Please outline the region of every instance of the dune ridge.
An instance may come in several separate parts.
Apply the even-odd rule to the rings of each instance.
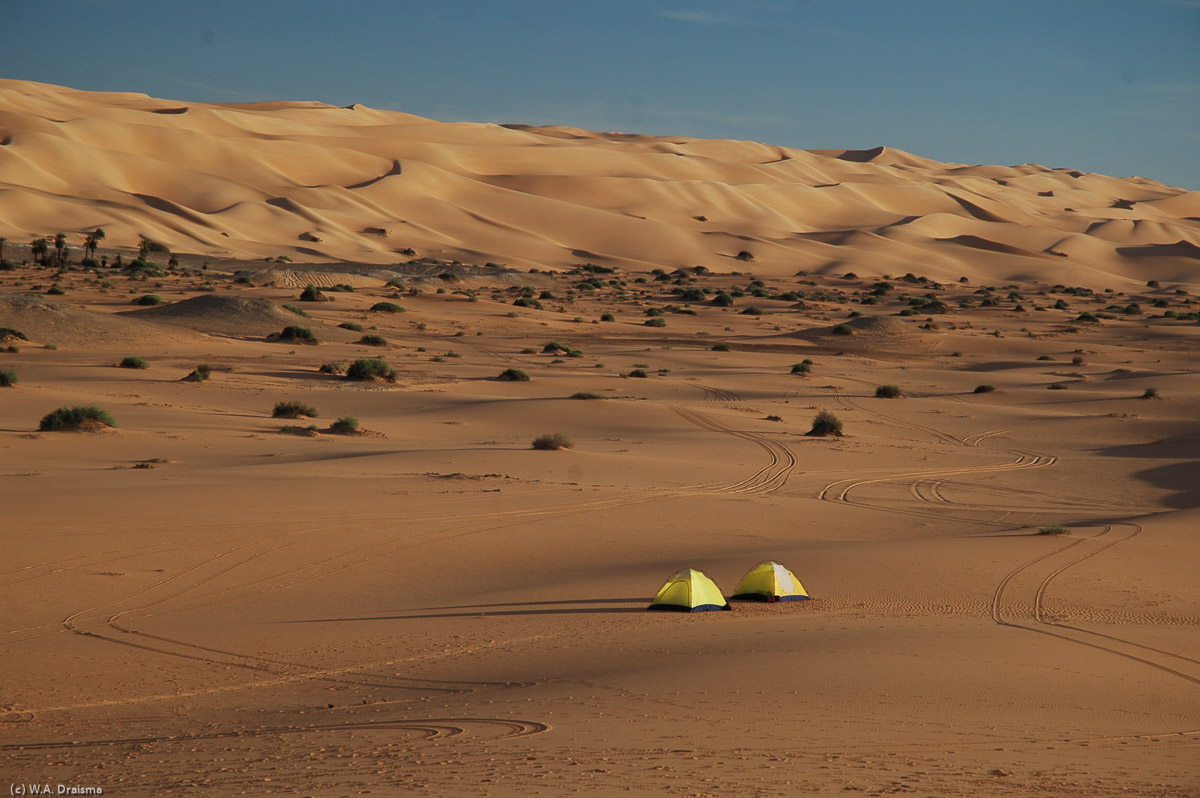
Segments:
[[[702,266],[718,271],[736,271],[741,250],[753,254],[755,270],[783,276],[800,268],[829,273],[862,253],[881,258],[892,269],[920,261],[914,246],[931,254],[923,269],[933,278],[1014,278],[1051,265],[1054,282],[1145,281],[1148,268],[1178,275],[1193,265],[1200,238],[1200,195],[1144,178],[1120,178],[1029,164],[1002,166],[943,163],[885,146],[864,150],[803,150],[751,142],[593,132],[571,127],[450,123],[356,105],[343,108],[317,102],[187,103],[131,93],[97,93],[26,81],[0,80],[0,234],[14,242],[63,231],[74,246],[98,225],[108,232],[107,245],[130,249],[143,235],[176,251],[220,258],[287,257],[297,262],[404,263],[416,255],[472,263],[497,262],[516,267],[562,268],[585,260],[628,268]],[[831,232],[867,234],[826,244],[811,235]]]

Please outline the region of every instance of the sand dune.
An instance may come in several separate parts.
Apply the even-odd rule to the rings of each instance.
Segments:
[[[0,279],[0,773],[28,783],[102,788],[107,795],[877,795],[1195,798],[1200,717],[1200,460],[1200,211],[1196,195],[1149,181],[1044,167],[944,164],[892,149],[802,151],[764,144],[519,126],[445,124],[398,113],[309,102],[198,104],[0,80],[0,236],[7,237]],[[692,615],[645,612],[653,593],[679,568],[702,568],[727,594],[752,565],[770,558],[796,571],[812,599]],[[66,264],[31,264],[29,238],[63,230],[72,244]],[[72,431],[41,428],[52,411],[95,406],[112,415]],[[104,226],[103,265],[80,263],[82,234]],[[129,264],[139,234],[174,249],[149,253],[159,269]],[[843,423],[842,436],[809,435],[821,410]],[[571,441],[564,450],[536,450],[533,439],[557,432]],[[393,374],[358,374],[381,357]],[[311,283],[330,301],[300,300]]]
[[[628,267],[701,265],[724,272],[736,268],[731,256],[748,249],[764,275],[839,268],[855,252],[834,254],[809,247],[794,234],[833,230],[875,231],[910,219],[946,216],[981,223],[973,229],[927,231],[930,239],[972,235],[994,244],[986,271],[988,280],[1030,275],[1025,249],[1039,252],[1067,235],[1083,233],[1122,245],[1200,243],[1198,195],[1141,178],[1121,179],[1035,165],[979,166],[943,163],[883,146],[867,150],[800,150],[755,143],[593,132],[572,128],[440,123],[396,112],[304,102],[233,104],[182,103],[134,94],[93,93],[6,79],[0,89],[0,233],[14,242],[62,230],[77,244],[90,228],[105,227],[109,245],[131,248],[142,234],[178,251],[217,257],[287,256],[297,261],[403,262],[403,251],[472,263],[492,261],[519,267],[562,268],[585,260]],[[940,254],[925,269],[937,279],[982,278],[971,255],[933,247]],[[1130,284],[1143,278],[1138,267],[1116,252],[1092,248],[1088,267]],[[911,252],[874,244],[868,251],[894,264],[912,260]],[[1158,265],[1171,273],[1188,254],[1162,248]]]

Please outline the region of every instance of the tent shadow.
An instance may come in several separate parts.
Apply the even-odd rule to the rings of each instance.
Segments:
[[[302,619],[276,622],[290,624],[319,623],[339,623],[365,621],[421,620],[451,618],[510,617],[548,615],[643,613],[651,598],[585,599],[554,601],[521,602],[422,608],[415,609],[406,614],[382,615],[354,617]],[[638,603],[639,607],[565,607],[561,605],[613,604],[614,603]],[[503,608],[537,607],[532,609],[503,609]],[[443,612],[438,610],[467,610],[456,612]]]

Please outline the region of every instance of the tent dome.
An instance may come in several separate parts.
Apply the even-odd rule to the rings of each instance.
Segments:
[[[669,610],[687,612],[695,612],[715,610],[730,610],[731,608],[716,584],[701,571],[686,568],[673,575],[663,586],[647,608],[653,610]]]
[[[787,567],[772,561],[766,561],[757,565],[748,572],[739,583],[732,598],[737,599],[773,602],[782,601],[808,600],[809,596],[798,578]]]

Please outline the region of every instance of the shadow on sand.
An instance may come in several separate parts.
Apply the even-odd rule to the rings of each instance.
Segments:
[[[551,601],[520,602],[416,608],[404,614],[335,618],[302,619],[278,622],[290,624],[313,623],[338,623],[362,621],[415,620],[427,619],[586,614],[643,613],[651,600],[647,597],[633,598],[606,598]],[[603,604],[637,604],[637,607],[569,606],[563,605],[599,605]],[[460,610],[456,612],[445,612],[448,610]]]

